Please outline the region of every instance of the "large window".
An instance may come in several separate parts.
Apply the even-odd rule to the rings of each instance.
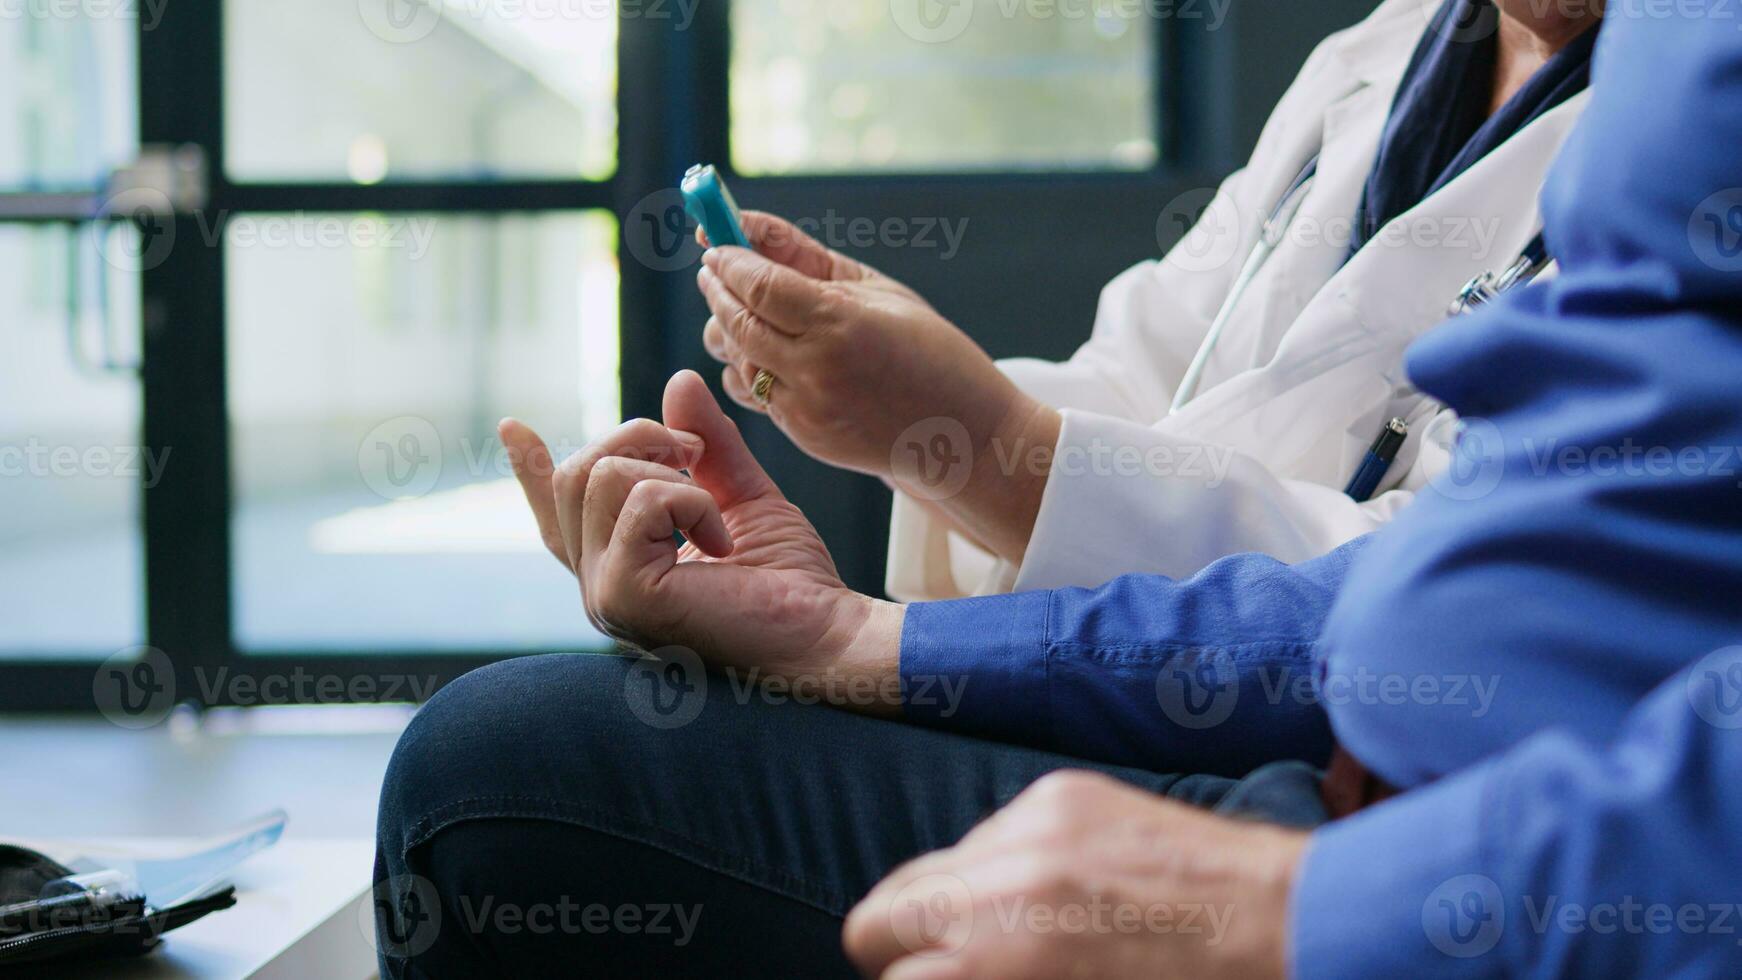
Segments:
[[[887,3],[816,3],[805,0],[740,0],[732,6],[732,158],[740,173],[1040,169],[1148,169],[1158,158],[1155,105],[1156,29],[1141,5],[1100,3],[1013,3],[1008,0],[893,0]]]
[[[575,449],[619,420],[615,223],[609,214],[557,212],[496,218],[427,214],[258,214],[233,219],[227,229],[229,395],[234,498],[232,528],[236,639],[241,649],[538,649],[599,642],[577,611],[572,587],[543,560],[526,560],[544,553],[495,433],[496,420],[511,414],[533,423],[559,448]]]
[[[142,542],[139,519],[139,490],[168,461],[142,452],[140,442],[140,385],[128,371],[107,369],[106,359],[130,365],[137,357],[137,278],[103,265],[89,228],[0,226],[0,296],[6,297],[4,356],[0,356],[0,624],[0,656],[39,656],[56,649],[92,656],[140,642],[144,635]]]
[[[230,0],[225,5],[226,170],[234,179],[341,181],[370,184],[386,180],[493,177],[608,178],[616,164],[616,21],[610,4],[593,0],[514,0],[502,3],[379,0]]]
[[[138,278],[128,264],[131,230],[112,231],[70,222],[0,225],[0,449],[0,657],[101,656],[144,638],[143,554],[139,518],[139,490],[151,471],[140,454],[140,386],[130,367],[138,358],[139,314]],[[0,192],[75,196],[96,190],[103,174],[135,153],[134,23],[61,8],[57,17],[0,17]]]
[[[0,707],[91,707],[93,659],[160,656],[177,671],[261,676],[305,667],[341,677],[410,669],[444,678],[504,655],[599,648],[566,576],[543,554],[494,430],[505,414],[532,421],[560,450],[577,448],[628,414],[656,413],[663,381],[678,367],[702,367],[699,306],[673,185],[689,162],[721,164],[748,206],[872,217],[889,208],[940,217],[939,204],[909,204],[935,178],[973,181],[957,226],[1102,202],[1117,208],[1163,174],[1172,135],[1164,129],[1170,26],[1140,5],[875,0],[610,3],[581,0],[190,0],[175,4],[24,4],[0,18],[0,523]],[[747,419],[764,458],[829,537],[851,582],[875,589],[886,500],[869,481],[817,468]],[[1098,280],[1135,256],[1122,244],[1073,249],[1071,258]],[[1061,171],[1099,181],[1060,193],[1034,175]],[[178,696],[223,702],[231,689],[200,682]],[[940,302],[967,276],[933,281]]]

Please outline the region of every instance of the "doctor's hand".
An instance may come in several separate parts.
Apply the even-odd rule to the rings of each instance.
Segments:
[[[630,421],[555,467],[542,440],[523,424],[506,419],[499,429],[547,547],[578,579],[587,616],[603,633],[643,649],[680,645],[721,667],[759,668],[762,673],[791,679],[829,676],[825,690],[862,692],[867,676],[896,699],[902,607],[855,593],[843,584],[826,549],[810,523],[776,488],[696,373],[682,372],[669,381],[664,398],[665,425],[645,419]],[[859,694],[851,706],[876,713],[895,713],[898,701],[868,702]]]
[[[1135,789],[1104,775],[1059,770],[1039,780],[951,848],[925,855],[895,870],[852,910],[844,924],[844,949],[864,976],[886,980],[953,980],[980,977],[1039,978],[1061,977],[1276,978],[1286,977],[1290,896],[1309,836],[1299,831],[1230,820]]]
[[[907,287],[865,265],[829,249],[781,218],[748,211],[742,221],[757,250],[721,246],[705,252],[697,283],[713,314],[703,331],[709,353],[726,364],[723,386],[738,403],[765,413],[806,453],[824,462],[877,476],[944,511],[954,522],[997,553],[1017,561],[1024,552],[1045,483],[1044,467],[998,467],[999,459],[1029,459],[1032,451],[1050,453],[1058,435],[1058,414],[1020,391],[970,338]],[[759,367],[777,377],[765,405],[753,397],[754,378]],[[962,471],[939,483],[939,465],[961,465]],[[949,452],[933,459],[936,447]]]

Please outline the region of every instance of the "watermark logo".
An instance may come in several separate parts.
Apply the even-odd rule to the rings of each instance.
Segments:
[[[1459,501],[1471,501],[1486,497],[1499,485],[1504,469],[1504,442],[1499,427],[1487,419],[1473,418],[1461,421],[1447,468],[1430,485],[1440,496]]]
[[[359,906],[359,926],[366,940],[381,954],[392,959],[413,958],[427,951],[433,946],[441,931],[442,907],[434,884],[422,876],[406,874],[393,877],[376,883],[369,901]]]
[[[416,416],[400,416],[381,423],[370,430],[359,445],[357,459],[359,472],[366,486],[384,499],[395,500],[422,497],[434,489],[441,475],[443,452],[441,438],[435,426],[427,420]]]
[[[936,872],[910,881],[897,892],[890,906],[891,927],[897,939],[908,952],[923,957],[939,957],[951,955],[965,946],[973,932],[973,898],[965,882],[953,875]]]
[[[1706,198],[1695,210],[1688,226],[1689,241],[1696,256],[1704,263],[1715,270],[1723,272],[1742,272],[1742,186],[1721,191]]]
[[[965,425],[955,418],[933,417],[914,423],[901,432],[892,445],[890,456],[891,479],[905,492],[918,499],[935,501],[952,498],[965,489],[972,475],[973,455],[972,440]]]
[[[119,727],[136,730],[154,727],[168,717],[176,701],[176,682],[174,668],[166,654],[150,646],[135,646],[118,651],[103,662],[93,676],[92,689],[93,701],[106,719]]]
[[[1231,716],[1239,700],[1238,672],[1230,657],[1219,651],[1196,651],[1162,667],[1156,681],[1156,692],[1159,705],[1168,719],[1180,727],[1192,730],[1203,730],[1222,724]]]
[[[676,729],[687,725],[700,715],[707,698],[708,676],[700,657],[694,651],[678,646],[669,646],[639,655],[624,676],[624,696],[633,715],[651,727],[664,730]]]
[[[1233,260],[1240,244],[1240,211],[1231,196],[1211,188],[1197,188],[1178,195],[1165,206],[1157,220],[1156,233],[1158,243],[1168,250],[1164,261],[1188,272],[1206,272],[1221,268]]]
[[[1432,945],[1447,956],[1463,959],[1484,955],[1498,943],[1505,925],[1505,908],[1498,885],[1487,876],[1472,874],[1449,879],[1436,887],[1423,904],[1421,916],[1423,928]]]
[[[1374,672],[1363,664],[1352,671],[1328,671],[1316,682],[1311,672],[1289,668],[1261,669],[1257,671],[1260,688],[1268,704],[1277,705],[1286,702],[1332,706],[1359,705],[1375,707],[1401,707],[1410,706],[1460,709],[1474,719],[1485,718],[1490,714],[1501,684],[1501,675]]]
[[[1742,646],[1731,646],[1708,654],[1695,664],[1687,676],[1686,691],[1691,705],[1700,718],[1714,727],[1725,730],[1742,729]]]
[[[686,212],[681,192],[675,188],[666,188],[642,197],[628,213],[621,224],[627,252],[645,267],[657,272],[674,272],[694,265],[700,258],[702,250],[694,235],[695,225]]]
[[[393,44],[404,44],[417,42],[429,36],[442,20],[441,0],[358,0],[358,10],[365,27],[378,38]]]
[[[1429,28],[1445,39],[1460,44],[1470,44],[1485,40],[1497,34],[1500,20],[1498,9],[1487,3],[1463,5],[1454,0],[1418,0],[1421,13]],[[1540,9],[1549,5],[1538,0],[1533,0],[1533,6]],[[1549,0],[1565,7],[1569,0]],[[1445,18],[1440,17],[1442,9],[1452,7]],[[1581,0],[1570,0],[1575,3]]]
[[[903,34],[921,43],[938,44],[950,42],[960,37],[969,28],[974,16],[975,0],[890,0],[890,12],[896,24]]]
[[[218,212],[212,220],[204,211],[196,213],[200,234],[207,247],[216,247],[221,240],[233,248],[375,251],[404,251],[411,262],[420,261],[430,252],[438,228],[438,220],[433,217],[390,217],[362,214],[346,216],[313,214],[300,211],[276,215],[232,215],[228,212]]]
[[[125,273],[138,273],[157,268],[166,260],[174,248],[177,227],[173,219],[174,207],[168,196],[161,191],[151,187],[133,187],[118,192],[104,201],[102,210],[106,213],[132,219],[136,234],[105,234],[98,238],[100,252],[104,260],[113,267]]]

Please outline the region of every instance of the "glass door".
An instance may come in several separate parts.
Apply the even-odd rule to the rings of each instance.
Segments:
[[[544,553],[494,432],[498,418],[522,416],[564,448],[576,449],[620,420],[617,227],[611,208],[580,206],[608,189],[616,168],[617,17],[610,4],[570,5],[533,17],[531,5],[363,3],[353,0],[229,1],[223,7],[224,175],[241,200],[270,194],[275,207],[223,215],[233,643],[244,656],[287,652],[479,651],[502,654],[603,645],[579,611],[572,584],[532,557]],[[570,187],[574,206],[528,209],[531,181]]]
[[[1233,91],[1237,32],[1274,25],[1274,11],[1224,36],[1216,5],[936,3],[931,0],[579,2],[560,0],[186,0],[171,4],[26,4],[0,25],[0,613],[0,710],[105,707],[109,682],[154,704],[403,699],[505,655],[604,648],[585,620],[571,580],[542,554],[493,430],[501,415],[521,416],[569,450],[626,416],[657,415],[664,382],[679,367],[719,373],[703,352],[690,232],[673,185],[692,162],[719,164],[743,205],[779,212],[915,287],[996,355],[1064,356],[1087,333],[1101,284],[1170,244],[1156,224],[1168,201],[1234,166],[1214,100],[1183,94]],[[880,589],[889,498],[880,483],[808,461],[761,417],[736,412],[755,451],[829,542],[850,586]]]
[[[133,159],[138,150],[134,66],[138,25],[133,19],[79,8],[32,5],[0,20],[0,295],[7,305],[0,328],[0,659],[44,662],[101,660],[145,637],[141,492],[165,461],[143,452],[141,391],[138,373],[140,236],[133,224],[108,218],[106,191],[111,170]]]

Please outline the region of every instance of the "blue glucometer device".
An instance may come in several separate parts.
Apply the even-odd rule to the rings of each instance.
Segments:
[[[730,245],[748,248],[750,243],[742,228],[737,205],[722,179],[712,165],[697,164],[684,173],[680,186],[686,212],[702,226],[712,246]]]

